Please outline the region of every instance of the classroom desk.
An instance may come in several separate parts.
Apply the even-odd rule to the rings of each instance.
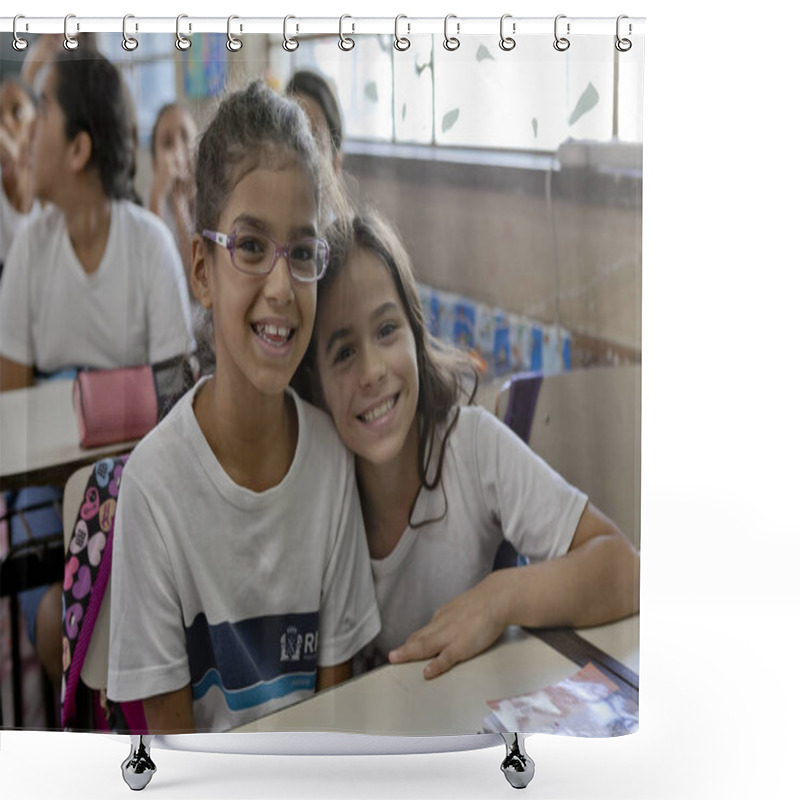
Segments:
[[[639,615],[607,625],[576,630],[577,635],[600,649],[638,675],[639,671]]]
[[[55,379],[33,387],[0,393],[0,492],[32,485],[63,485],[70,474],[80,466],[100,459],[105,456],[129,451],[135,446],[135,441],[121,443],[85,450],[80,447],[77,425],[72,403],[73,381]]]
[[[479,733],[489,710],[486,701],[526,693],[555,683],[579,671],[577,664],[540,639],[519,628],[509,628],[503,638],[489,650],[467,662],[459,664],[447,673],[431,681],[426,681],[421,674],[425,662],[383,666],[316,695],[311,698],[235,729],[234,732],[311,731],[362,733],[385,735],[428,736]],[[592,631],[593,638],[613,643],[618,654],[625,653],[628,660],[638,648],[638,616]]]

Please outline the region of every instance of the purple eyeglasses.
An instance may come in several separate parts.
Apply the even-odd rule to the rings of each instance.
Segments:
[[[327,242],[323,239],[312,237],[304,237],[285,243],[278,242],[263,232],[251,228],[244,227],[236,229],[227,235],[217,231],[203,230],[203,236],[228,250],[230,254],[232,265],[241,272],[253,276],[264,276],[271,272],[280,257],[284,257],[287,261],[291,276],[299,282],[310,283],[318,281],[323,275],[329,262],[330,252]]]

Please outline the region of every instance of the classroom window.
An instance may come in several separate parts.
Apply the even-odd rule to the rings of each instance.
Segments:
[[[98,34],[98,49],[120,69],[129,87],[136,110],[140,144],[149,146],[151,133],[158,112],[162,106],[179,98],[191,101],[199,101],[220,95],[225,89],[228,75],[228,56],[225,44],[228,36],[221,34],[207,34],[198,38],[193,47],[182,53],[176,52],[174,34],[147,34],[138,37],[139,45],[133,52],[127,52],[121,48],[119,34]]]
[[[97,35],[98,49],[120,70],[126,81],[135,107],[140,145],[149,146],[151,133],[158,111],[163,105],[175,101],[177,92],[177,72],[174,54],[174,34],[149,34],[138,36],[139,45],[135,51],[127,52],[121,47],[119,33],[101,33]]]
[[[339,38],[322,37],[305,42],[284,63],[284,84],[291,73],[301,69],[313,70],[327,77],[336,88],[345,122],[346,137],[379,141],[393,141],[393,81],[392,38],[386,35],[359,38],[356,48],[348,53],[342,53],[338,47]]]
[[[568,52],[556,52],[549,37],[519,37],[515,49],[504,53],[498,46],[496,36],[464,37],[458,50],[450,52],[441,47],[440,36],[414,36],[411,49],[400,53],[393,48],[391,36],[358,36],[355,48],[344,56],[338,49],[338,37],[321,37],[305,42],[291,55],[275,47],[274,68],[284,82],[295,69],[310,69],[325,75],[336,87],[342,108],[347,139],[477,148],[554,152],[566,139],[642,142],[641,109],[631,107],[639,103],[641,74],[638,63],[630,64],[613,47],[613,37],[575,37]],[[507,70],[508,62],[519,64],[520,70]]]

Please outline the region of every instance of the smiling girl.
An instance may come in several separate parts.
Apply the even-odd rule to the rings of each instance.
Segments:
[[[137,446],[124,471],[117,514],[112,571],[109,697],[119,701],[143,699],[148,732],[221,731],[254,719],[306,697],[349,676],[351,657],[377,633],[379,625],[351,456],[342,445],[328,416],[299,399],[288,385],[310,342],[316,309],[316,287],[328,264],[329,248],[318,232],[319,220],[329,217],[330,166],[320,155],[301,108],[256,82],[224,99],[199,144],[197,164],[197,213],[191,276],[195,298],[212,316],[217,371],[180,400],[161,424]]]
[[[629,615],[638,609],[639,557],[620,530],[535,454],[515,434],[482,408],[458,405],[471,381],[467,359],[447,350],[428,335],[407,252],[392,229],[373,213],[339,224],[331,234],[333,249],[329,268],[321,284],[311,366],[316,371],[317,390],[331,414],[344,443],[355,453],[357,477],[382,625],[376,644],[379,654],[393,662],[430,659],[423,674],[432,678],[489,647],[509,624],[535,627],[596,625]],[[504,537],[532,562],[527,566],[491,572],[495,554]]]

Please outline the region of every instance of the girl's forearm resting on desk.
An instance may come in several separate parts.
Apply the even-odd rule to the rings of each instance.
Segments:
[[[432,678],[446,671],[455,664],[478,654],[495,642],[507,625],[531,627],[588,626],[602,624],[637,613],[639,605],[639,555],[615,525],[592,506],[587,505],[576,530],[570,549],[563,557],[544,562],[493,572],[477,585],[437,610],[429,624],[412,634],[406,643],[388,655],[392,663],[433,658],[424,671],[425,677]]]
[[[615,525],[590,505],[584,512],[568,553],[563,557],[513,570],[505,570],[495,574],[503,584],[498,593],[502,617],[508,624],[530,627],[583,627],[603,624],[637,613],[639,606],[639,555]]]

